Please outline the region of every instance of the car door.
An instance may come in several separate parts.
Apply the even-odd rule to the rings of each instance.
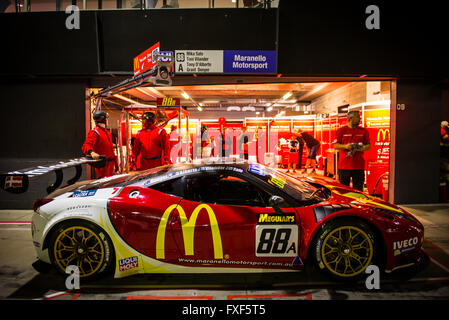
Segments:
[[[149,257],[157,259],[161,257],[176,257],[179,250],[170,232],[165,236],[165,229],[162,230],[167,220],[167,209],[172,208],[177,206],[181,199],[175,192],[167,192],[173,181],[169,181],[155,185],[150,188],[134,187],[127,187],[123,188],[118,196],[110,199],[108,207],[109,211],[110,219],[116,231],[126,243],[139,252]]]
[[[298,255],[299,245],[298,225],[296,209],[288,207],[283,208],[282,212],[276,213],[274,209],[268,205],[270,194],[248,181],[242,176],[222,172],[210,174],[200,173],[190,177],[185,177],[185,189],[184,196],[178,206],[178,214],[171,216],[170,226],[179,249],[178,263],[183,265],[233,268],[248,268],[285,269],[296,268],[295,259]]]

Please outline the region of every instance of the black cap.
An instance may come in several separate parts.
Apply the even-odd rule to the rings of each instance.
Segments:
[[[98,110],[100,111],[96,111],[93,115],[93,118],[95,122],[105,122],[108,116],[107,113],[101,110]]]
[[[148,120],[152,122],[156,121],[155,120],[155,114],[151,112],[145,112],[142,116],[142,121],[147,120]]]

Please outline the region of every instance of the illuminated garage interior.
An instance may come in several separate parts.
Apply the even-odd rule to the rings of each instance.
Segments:
[[[138,119],[143,112],[162,110],[156,105],[159,98],[177,98],[184,112],[181,117],[181,137],[188,154],[179,154],[178,162],[193,158],[193,149],[194,137],[200,135],[202,128],[207,127],[210,133],[220,133],[223,128],[227,129],[225,134],[233,136],[233,143],[237,145],[237,138],[241,133],[242,127],[246,126],[248,133],[252,135],[259,130],[264,130],[270,135],[276,135],[277,146],[271,146],[270,151],[274,151],[275,165],[283,168],[287,167],[288,142],[292,133],[300,129],[313,135],[321,144],[317,159],[317,174],[336,178],[337,170],[337,153],[333,148],[336,130],[347,124],[346,113],[351,110],[359,110],[361,114],[361,125],[367,128],[370,134],[371,149],[365,153],[366,169],[366,192],[388,199],[388,180],[390,137],[390,81],[341,81],[337,82],[317,82],[197,85],[136,87],[101,99],[101,108],[109,113],[109,124],[117,146],[116,151],[123,172],[130,172],[128,157],[130,153],[132,139],[141,128],[141,123]],[[180,117],[176,116],[163,125],[169,136],[172,130],[178,132]],[[240,153],[237,147],[233,147],[230,156],[238,158]],[[304,166],[308,152],[304,146],[301,163]],[[249,161],[257,161],[256,156],[250,154]],[[96,100],[92,99],[91,111],[95,109]],[[186,130],[187,123],[189,128],[189,136]],[[94,89],[90,92],[97,92],[101,89]],[[167,108],[175,111],[179,108]]]

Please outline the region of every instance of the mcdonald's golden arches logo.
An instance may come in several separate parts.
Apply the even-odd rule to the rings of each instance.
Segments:
[[[382,136],[382,141],[385,141],[388,135],[388,141],[390,141],[390,130],[388,129],[379,129],[377,136],[377,141],[381,141],[380,138],[381,134]]]
[[[167,222],[171,213],[176,210],[180,218],[185,251],[185,255],[194,255],[194,240],[195,226],[197,218],[202,209],[205,209],[208,215],[211,229],[214,252],[214,259],[223,259],[223,250],[220,232],[217,220],[214,212],[210,206],[206,204],[200,204],[194,209],[189,219],[188,219],[184,210],[180,205],[174,204],[166,209],[162,216],[158,229],[156,241],[156,259],[165,259],[165,238]]]

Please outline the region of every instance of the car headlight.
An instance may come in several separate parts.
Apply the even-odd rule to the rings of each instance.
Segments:
[[[377,208],[378,211],[384,212],[392,215],[401,219],[402,219],[406,220],[415,224],[420,224],[420,222],[412,215],[408,213],[404,212],[401,213],[401,212],[385,209]]]

